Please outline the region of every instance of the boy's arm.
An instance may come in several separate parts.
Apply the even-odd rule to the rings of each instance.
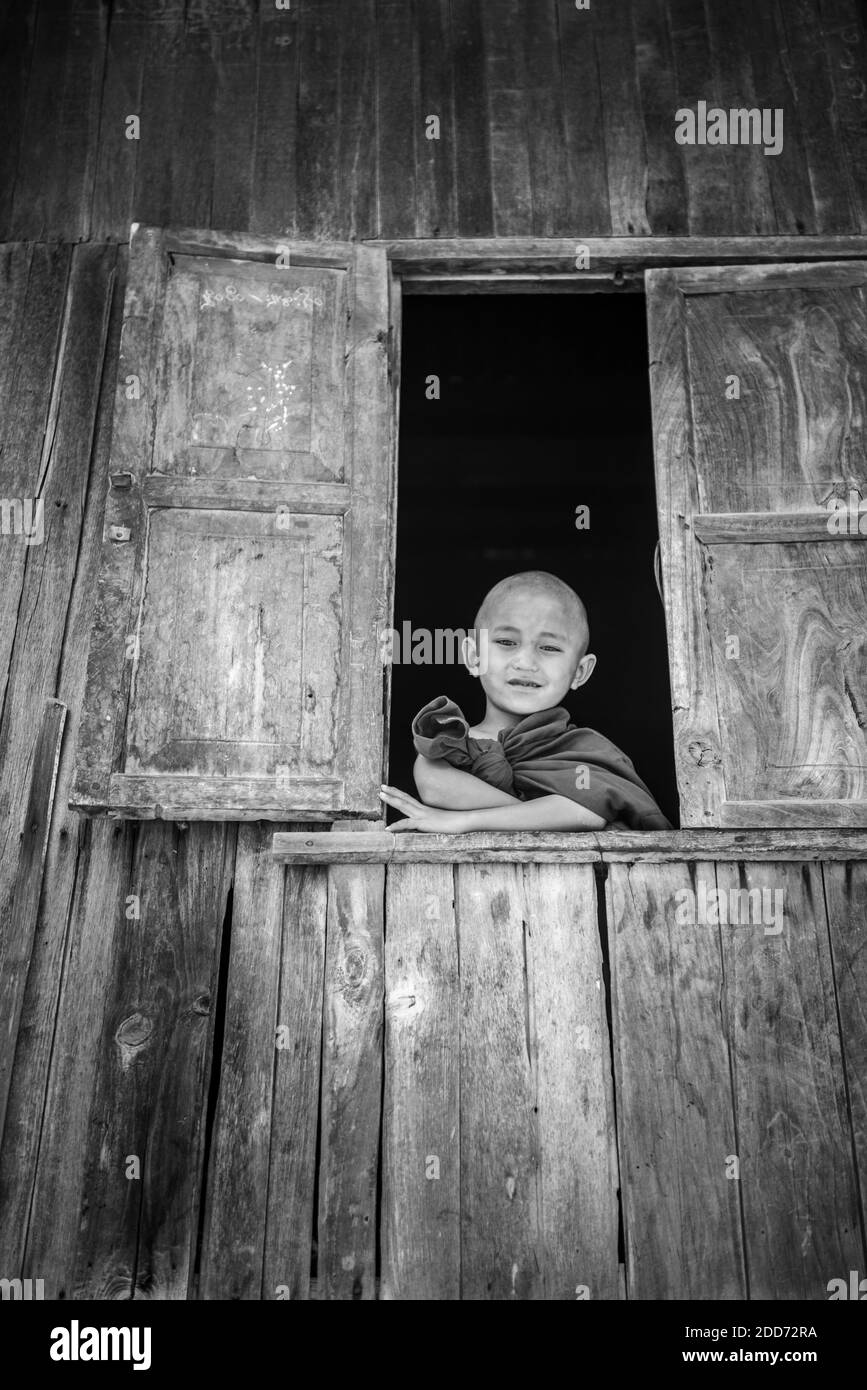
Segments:
[[[463,833],[492,830],[596,830],[604,828],[606,823],[602,817],[566,797],[554,794],[543,796],[525,803],[512,798],[513,803],[484,808],[450,809],[428,806],[396,788],[384,787],[380,794],[383,800],[399,811],[407,818],[388,827],[390,831],[416,831],[434,833]]]
[[[442,759],[433,760],[419,754],[413,768],[415,782],[421,801],[429,806],[457,810],[504,807],[524,804],[516,797],[492,786],[480,778],[452,766]]]

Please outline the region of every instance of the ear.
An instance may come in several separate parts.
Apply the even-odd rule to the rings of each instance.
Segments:
[[[466,636],[463,640],[461,646],[461,652],[462,658],[471,676],[478,677],[481,672],[481,666],[479,654],[477,650],[475,639],[471,636]]]
[[[596,665],[597,658],[594,654],[588,653],[580,661],[570,685],[570,689],[576,689],[587,681],[590,677]]]

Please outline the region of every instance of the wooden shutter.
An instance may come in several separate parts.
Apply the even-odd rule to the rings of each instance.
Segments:
[[[647,286],[658,502],[682,824],[735,826],[867,826],[867,263],[847,263],[648,271]],[[844,534],[835,534],[830,509],[835,496],[853,504]],[[857,499],[865,500],[858,532]]]
[[[83,811],[173,819],[330,819],[345,813],[379,817],[383,761],[383,671],[377,632],[391,621],[393,436],[388,363],[388,267],[383,250],[336,244],[289,244],[133,227],[102,558],[72,805]]]

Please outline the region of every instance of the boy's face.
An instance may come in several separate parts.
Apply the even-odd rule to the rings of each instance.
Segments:
[[[583,632],[576,627],[575,619],[557,599],[538,592],[517,590],[495,602],[489,610],[485,629],[478,633],[478,649],[469,644],[468,667],[478,673],[487,697],[497,708],[522,717],[557,705],[569,689],[577,688],[587,680],[595,664],[595,656],[582,654]]]

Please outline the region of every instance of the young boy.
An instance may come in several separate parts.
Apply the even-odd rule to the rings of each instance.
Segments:
[[[610,825],[646,830],[672,828],[625,754],[595,730],[575,728],[559,702],[569,690],[585,684],[595,667],[596,657],[588,652],[589,630],[584,604],[570,587],[551,574],[534,570],[502,579],[484,599],[462,653],[470,674],[479,680],[488,700],[483,720],[471,729],[458,706],[441,695],[421,710],[411,725],[418,755],[413,773],[421,800],[385,785],[380,797],[407,817],[389,827],[395,831],[459,832],[495,830],[598,830]]]

